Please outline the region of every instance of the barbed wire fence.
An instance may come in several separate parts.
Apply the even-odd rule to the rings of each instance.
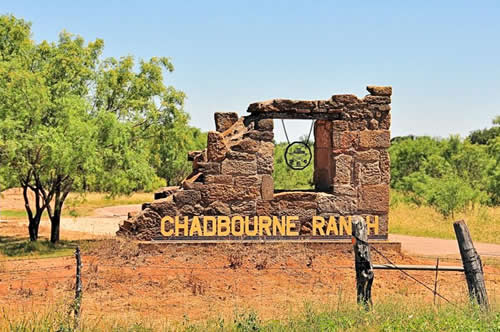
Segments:
[[[229,264],[222,266],[204,266],[183,264],[163,265],[142,263],[142,264],[133,263],[105,262],[89,260],[83,263],[80,248],[76,246],[75,255],[58,257],[62,262],[30,268],[29,264],[41,259],[25,258],[0,260],[0,263],[16,263],[13,269],[8,270],[0,265],[0,283],[21,283],[20,287],[22,291],[26,281],[61,281],[74,282],[70,289],[74,291],[74,298],[70,306],[74,319],[74,325],[78,326],[84,293],[94,282],[97,286],[100,276],[99,271],[104,268],[109,272],[113,272],[119,281],[126,277],[125,272],[136,271],[143,282],[151,287],[162,286],[155,278],[169,278],[175,272],[175,278],[180,279],[184,278],[186,292],[182,292],[183,300],[182,305],[189,307],[194,306],[187,296],[205,295],[206,291],[204,281],[198,276],[202,272],[226,281],[226,293],[237,307],[245,306],[251,297],[260,306],[272,305],[270,298],[273,294],[268,295],[269,285],[265,282],[270,282],[269,275],[275,275],[280,282],[287,284],[279,289],[288,306],[298,299],[296,293],[300,286],[296,284],[297,279],[310,284],[309,294],[322,300],[336,300],[337,307],[341,306],[346,294],[354,297],[355,287],[325,282],[324,278],[329,276],[333,280],[339,271],[352,271],[352,279],[358,279],[358,270],[357,253],[355,264],[337,265],[331,263],[317,267],[312,258],[306,253],[305,246],[302,254],[309,259],[303,266],[268,266],[266,261],[257,262],[252,269],[244,266],[241,257],[229,257]],[[438,257],[435,270],[434,284],[430,284],[417,275],[410,273],[396,264],[374,244],[353,234],[354,253],[358,242],[366,246],[379,256],[389,267],[434,296],[434,304],[438,298],[457,308],[463,301],[452,298],[438,289],[438,270],[439,261],[463,261],[465,274],[459,271],[447,271],[447,273],[461,274],[462,280],[467,280],[466,261],[453,257]],[[500,273],[489,271],[483,279],[496,296],[496,286],[500,279]],[[425,260],[436,259],[434,257],[412,255],[411,257]],[[373,281],[373,267],[370,262],[370,268]],[[283,253],[278,249],[278,255],[284,257]],[[331,291],[334,286],[338,287],[336,292]],[[469,279],[467,282],[471,299]],[[284,277],[284,273],[295,278]],[[397,282],[389,279],[386,283]],[[359,304],[359,286],[357,292]],[[213,310],[211,305],[208,310]],[[129,305],[127,310],[131,310]]]
[[[20,282],[40,280],[73,280],[77,278],[76,270],[78,266],[73,262],[62,263],[47,266],[32,268],[17,268],[10,270],[0,270],[0,283],[13,282]],[[208,271],[216,273],[223,273],[233,269],[236,270],[242,267],[237,266],[233,268],[229,266],[211,267],[213,266],[200,266],[178,265],[162,266],[146,264],[138,264],[98,263],[86,262],[79,278],[88,281],[91,271],[93,265],[104,268],[114,269],[120,271],[127,270],[135,270],[143,268],[149,268],[155,271],[150,273],[142,272],[143,276],[150,278],[155,277],[164,277],[169,275],[166,273],[161,273],[161,271],[177,271],[181,272]],[[309,266],[299,267],[295,266],[277,267],[265,266],[260,269],[256,268],[254,272],[246,268],[243,274],[250,275],[255,275],[289,273],[293,274],[305,271],[324,273],[329,273],[341,270],[355,271],[355,265],[342,265],[336,266],[331,264],[317,269],[313,266]],[[396,270],[428,291],[434,294],[435,290],[424,281],[417,277],[401,269],[397,269],[397,265],[389,258],[373,245],[370,245],[372,249],[389,263],[395,266]],[[485,281],[495,283],[499,281],[495,277],[500,275],[500,273],[488,272],[485,277]],[[1,260],[0,262],[8,263],[28,261],[35,261],[39,259],[28,258],[30,259],[13,259]],[[232,289],[237,290],[241,282],[238,272]],[[442,294],[436,291],[436,295],[448,303],[452,303],[452,301]],[[263,287],[262,280],[259,280],[259,297],[263,296]],[[61,271],[68,271],[68,275],[50,275]],[[444,257],[439,260],[450,259],[456,261],[461,259]],[[411,256],[426,259],[430,259],[429,257],[419,256]],[[65,259],[73,256],[61,256],[60,258]],[[462,271],[454,273],[463,275]],[[19,274],[28,274],[26,277]],[[35,272],[35,276],[29,276]]]

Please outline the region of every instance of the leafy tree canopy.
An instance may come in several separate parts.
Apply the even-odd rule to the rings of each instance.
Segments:
[[[83,38],[63,31],[56,42],[35,43],[31,38],[30,25],[24,21],[8,15],[0,17],[0,178],[8,185],[20,184],[24,190],[27,210],[30,221],[30,237],[35,241],[41,215],[44,210],[48,212],[52,225],[51,241],[58,241],[60,216],[65,199],[70,191],[101,190],[114,194],[127,193],[139,189],[152,189],[158,175],[174,178],[173,174],[186,168],[185,163],[178,163],[179,156],[168,153],[172,147],[186,159],[186,150],[202,139],[203,134],[187,125],[188,118],[182,109],[185,95],[174,88],[164,84],[164,73],[173,71],[173,65],[167,57],[155,57],[137,62],[131,57],[100,59],[104,44],[100,39],[86,43]],[[27,191],[34,192],[34,202],[28,199]]]

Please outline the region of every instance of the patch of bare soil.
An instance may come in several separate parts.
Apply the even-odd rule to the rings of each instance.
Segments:
[[[0,208],[7,210],[23,210],[25,205],[23,197],[23,193],[22,188],[12,188],[7,190],[0,192]],[[28,190],[28,196],[31,202],[33,201],[35,196],[32,192]]]
[[[83,314],[88,318],[112,317],[118,319],[130,317],[146,317],[150,320],[166,320],[181,321],[187,317],[191,320],[203,320],[208,318],[231,317],[235,310],[253,309],[263,318],[279,319],[302,309],[306,302],[331,306],[351,305],[355,300],[355,272],[353,266],[353,254],[350,249],[332,250],[326,246],[314,249],[301,244],[199,245],[148,245],[144,246],[121,240],[103,240],[82,248],[83,255]],[[10,311],[36,310],[70,300],[74,293],[74,259],[70,257],[22,261],[2,262],[0,273],[0,306]],[[376,270],[373,288],[373,302],[381,301],[391,298],[404,302],[423,300],[432,304],[433,294],[398,271],[386,271]],[[467,289],[463,273],[457,272],[444,272],[439,274],[438,291],[454,303],[467,302]],[[498,301],[500,287],[500,268],[485,264],[486,284],[492,301]],[[394,262],[404,264],[433,264],[434,260],[420,259],[395,252],[383,252]],[[434,283],[434,272],[410,271],[411,274],[432,288]],[[372,252],[374,263],[386,263],[384,259],[376,253]],[[441,265],[458,265],[457,261],[442,261]]]

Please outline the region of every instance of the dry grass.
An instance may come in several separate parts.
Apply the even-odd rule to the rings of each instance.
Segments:
[[[450,239],[455,239],[455,236],[452,223],[456,220],[465,220],[467,223],[474,241],[500,244],[500,207],[476,206],[464,212],[457,213],[454,219],[449,218],[447,219],[430,207],[426,206],[418,206],[400,201],[396,202],[392,202],[390,210],[389,233],[409,235]],[[393,196],[398,193],[392,193]]]
[[[152,193],[137,192],[130,195],[111,197],[105,193],[89,193],[84,196],[76,193],[72,193],[69,195],[65,205],[65,212],[71,215],[84,216],[92,215],[93,211],[98,208],[123,205],[140,204],[151,201],[154,198]]]
[[[97,193],[93,192],[82,195],[78,193],[70,193],[64,205],[63,216],[89,216],[93,215],[95,209],[112,206],[139,204],[152,201],[153,197],[153,193],[138,192],[128,195],[124,195],[112,197],[105,193]],[[24,204],[20,192],[12,190],[2,195],[4,196],[0,200],[0,205],[1,217],[4,219],[23,219],[27,216],[24,208]]]

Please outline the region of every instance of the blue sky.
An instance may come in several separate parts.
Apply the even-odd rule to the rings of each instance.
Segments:
[[[217,111],[236,111],[243,116],[249,103],[274,98],[311,99],[326,99],[336,93],[353,93],[359,96],[366,95],[365,85],[393,85],[392,120],[392,136],[411,134],[439,136],[454,134],[466,135],[474,129],[490,126],[492,118],[500,113],[500,3],[493,1],[417,1],[217,1],[26,1],[2,2],[1,12],[14,14],[32,22],[33,37],[37,40],[56,40],[59,32],[64,29],[83,36],[86,40],[105,39],[105,56],[135,55],[138,59],[164,55],[172,58],[176,71],[167,77],[167,82],[184,91],[188,97],[185,109],[192,117],[191,123],[205,130],[214,129],[213,113]],[[287,121],[287,128],[292,139],[307,133],[310,124],[306,121]],[[275,130],[278,140],[285,139],[280,125]]]

